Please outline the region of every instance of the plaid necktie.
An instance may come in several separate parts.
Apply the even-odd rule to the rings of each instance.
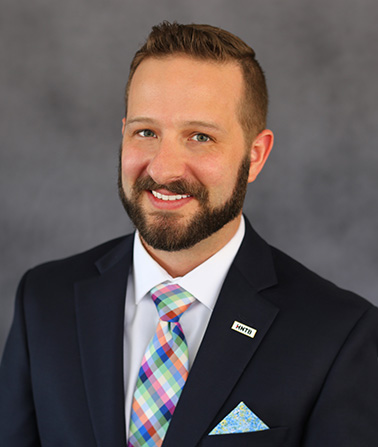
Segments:
[[[169,424],[188,375],[188,347],[179,320],[181,316],[195,300],[191,294],[176,284],[161,284],[153,288],[150,292],[159,314],[159,321],[156,332],[149,344],[143,358],[139,373],[133,400],[128,447],[160,447],[162,443]]]

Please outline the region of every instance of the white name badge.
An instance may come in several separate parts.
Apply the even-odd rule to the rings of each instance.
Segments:
[[[257,330],[244,324],[237,321],[234,321],[234,322],[231,328],[236,331],[251,338],[254,338],[257,332]]]

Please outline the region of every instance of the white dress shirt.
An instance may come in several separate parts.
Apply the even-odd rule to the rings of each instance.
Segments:
[[[245,224],[243,216],[238,230],[231,240],[219,251],[200,265],[182,277],[173,278],[150,256],[141,243],[138,232],[136,232],[134,243],[134,256],[133,267],[130,271],[127,284],[125,313],[124,350],[124,371],[125,403],[126,433],[128,438],[132,402],[139,371],[144,354],[149,342],[155,333],[159,318],[156,307],[149,293],[153,287],[163,282],[178,284],[193,295],[197,299],[182,316],[180,321],[188,345],[189,357],[189,369],[192,365],[205,332],[208,323],[225,278],[244,237],[245,229]]]

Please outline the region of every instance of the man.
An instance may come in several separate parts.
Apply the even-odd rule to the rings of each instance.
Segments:
[[[126,111],[122,129],[119,177],[120,197],[138,232],[134,235],[112,241],[79,255],[40,266],[26,273],[19,287],[13,324],[4,355],[0,378],[0,445],[5,447],[42,446],[151,446],[178,447],[210,446],[371,447],[378,445],[378,310],[365,300],[322,279],[264,241],[254,231],[241,212],[247,185],[255,180],[265,163],[273,144],[273,133],[266,128],[267,95],[264,76],[251,48],[227,31],[205,25],[183,25],[164,23],[153,29],[145,45],[134,55],[126,90]],[[178,293],[186,311],[168,318],[159,305],[165,300],[166,289],[174,302]]]

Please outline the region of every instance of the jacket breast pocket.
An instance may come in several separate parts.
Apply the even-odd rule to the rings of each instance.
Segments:
[[[277,428],[274,428],[267,430],[245,433],[228,434],[220,435],[212,435],[205,438],[200,442],[199,447],[284,447],[286,442],[289,430],[287,427],[281,427]]]

